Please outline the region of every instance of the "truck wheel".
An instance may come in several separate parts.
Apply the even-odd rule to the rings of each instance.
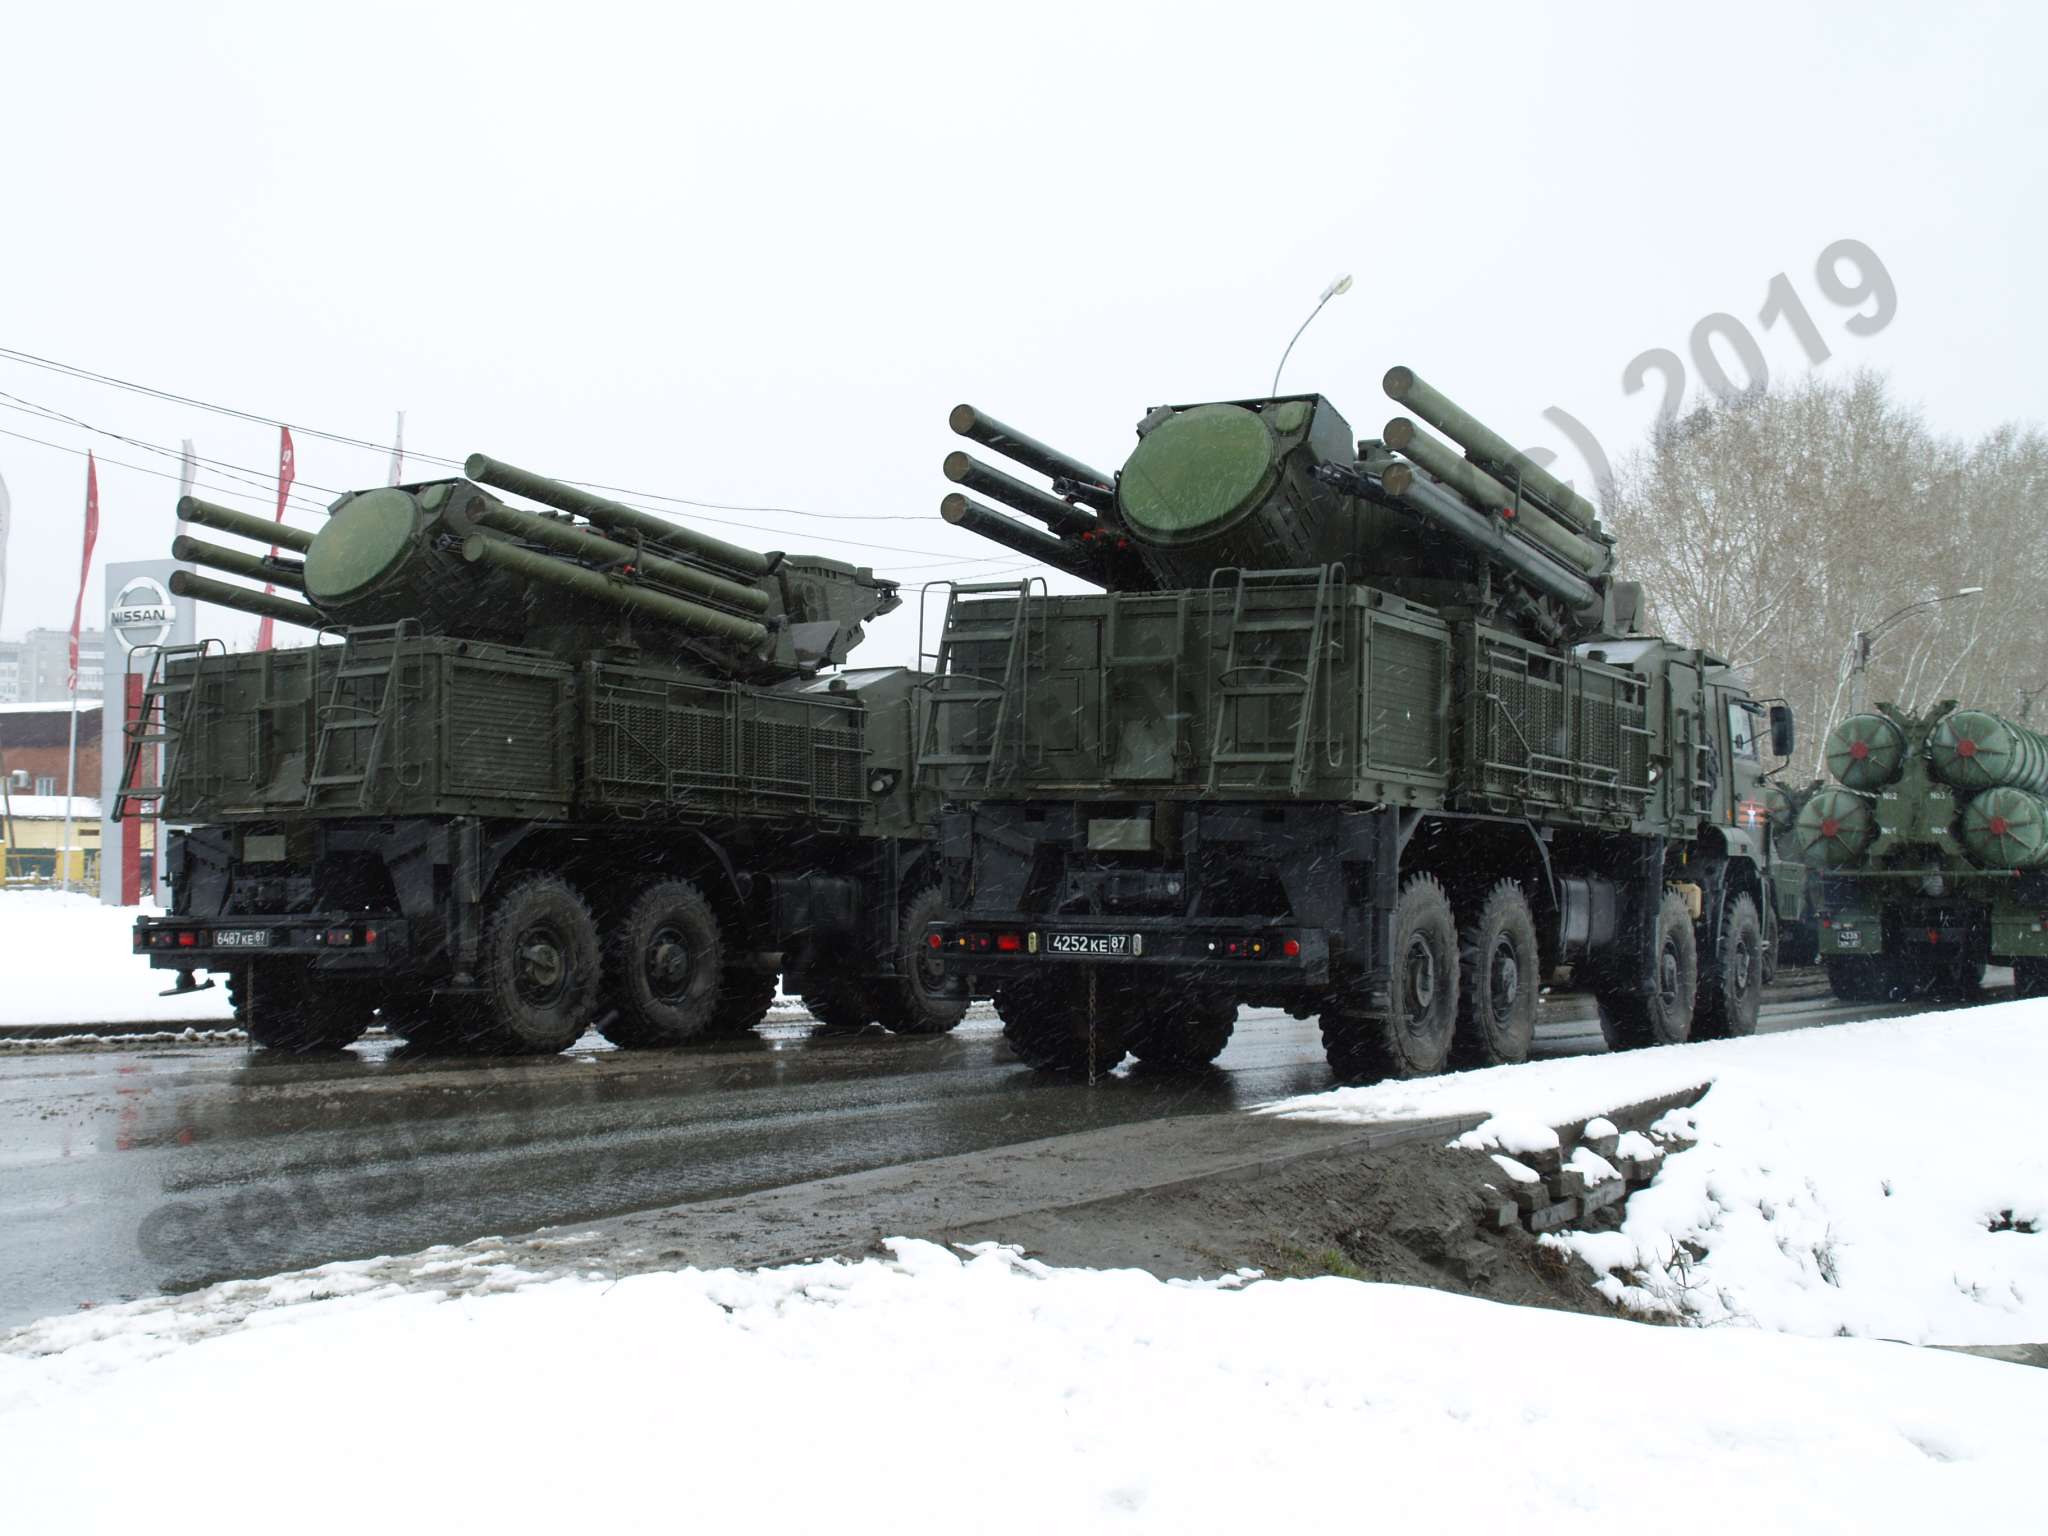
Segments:
[[[713,1038],[729,1039],[749,1034],[764,1018],[776,995],[777,979],[773,972],[734,971],[729,973],[706,1034]]]
[[[825,985],[802,994],[801,1000],[805,1008],[820,1025],[834,1033],[857,1033],[876,1020],[879,1009],[868,988],[858,981]]]
[[[1842,1000],[1852,1002],[1880,1002],[1889,1000],[1892,996],[1893,980],[1888,967],[1881,958],[1873,956],[1843,956],[1828,958],[1824,963],[1831,990]]]
[[[1541,970],[1534,919],[1519,884],[1503,880],[1489,892],[1476,918],[1459,935],[1459,1003],[1453,1055],[1459,1065],[1488,1066],[1526,1062],[1530,1053],[1540,998]]]
[[[1417,875],[1404,882],[1394,914],[1390,1009],[1383,1015],[1340,1002],[1326,1007],[1320,1018],[1327,1061],[1341,1082],[1429,1076],[1445,1070],[1459,1010],[1459,946],[1454,916],[1445,890],[1434,877]]]
[[[1019,1060],[1040,1071],[1096,1077],[1106,1074],[1122,1060],[1127,1048],[1127,1026],[1121,1009],[1108,997],[1101,997],[1091,1020],[1085,984],[1062,978],[1008,984],[996,993],[995,1007],[1004,1024],[1004,1037]]]
[[[616,1013],[607,1026],[607,1037],[624,1048],[682,1045],[708,1033],[727,994],[723,936],[717,916],[697,887],[687,880],[673,879],[650,884],[635,900],[611,937],[608,968]]]
[[[2015,975],[2015,994],[2019,997],[2026,997],[2048,995],[2048,959],[2021,957],[2012,962]]]
[[[1713,962],[1701,978],[1693,1032],[1695,1037],[1705,1039],[1753,1036],[1757,1026],[1763,981],[1763,942],[1756,904],[1745,892],[1729,902],[1722,921]]]
[[[1611,1051],[1683,1043],[1690,1037],[1698,988],[1697,942],[1687,904],[1676,892],[1666,892],[1658,908],[1656,936],[1656,991],[1646,996],[1632,993],[1600,993],[1596,995],[1602,1032]]]
[[[944,914],[944,897],[938,886],[932,884],[913,894],[904,905],[895,954],[896,977],[875,987],[880,1024],[895,1034],[936,1035],[951,1031],[966,1013],[967,999],[946,994],[944,969],[925,942],[925,928]]]
[[[308,1054],[337,1051],[359,1038],[370,1025],[375,1000],[364,985],[324,980],[315,983],[307,966],[285,962],[273,962],[230,973],[226,986],[234,1015],[256,1045],[285,1053]]]
[[[1225,999],[1189,997],[1132,1006],[1133,1020],[1127,1031],[1128,1050],[1145,1066],[1172,1071],[1188,1071],[1210,1066],[1227,1046],[1234,1030],[1238,1007]]]
[[[480,996],[473,1005],[481,1026],[464,1019],[461,1032],[480,1049],[522,1053],[554,1053],[574,1043],[592,1016],[598,995],[600,950],[596,927],[588,908],[569,882],[553,875],[533,874],[513,881],[494,900],[484,925],[479,954]]]

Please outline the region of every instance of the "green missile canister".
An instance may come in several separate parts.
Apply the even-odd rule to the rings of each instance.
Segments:
[[[1817,790],[1801,811],[1796,825],[1799,841],[1808,858],[1830,868],[1843,868],[1857,863],[1875,839],[1877,826],[1873,802],[1869,796],[1835,786],[1824,786]]]
[[[2003,785],[1986,789],[1971,800],[1963,816],[1963,840],[1973,860],[1989,869],[2033,869],[2048,865],[2048,800],[2015,786]]]
[[[1928,742],[1929,757],[1936,776],[1961,790],[2010,785],[2037,794],[2048,793],[2048,737],[1989,712],[1980,710],[1959,710],[1939,722]]]
[[[1898,778],[1907,752],[1906,736],[1896,723],[1881,714],[1862,712],[1845,717],[1830,733],[1824,750],[1828,769],[1840,783],[1854,790],[1873,791],[1891,783]]]

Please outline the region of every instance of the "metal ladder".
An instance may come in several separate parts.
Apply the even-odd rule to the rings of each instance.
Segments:
[[[388,733],[394,691],[390,679],[403,660],[402,645],[408,631],[418,632],[418,621],[408,618],[392,624],[353,627],[345,630],[329,700],[318,712],[319,731],[304,803],[307,810],[333,804],[326,791],[356,787],[355,807],[367,808]],[[360,772],[333,766],[337,744],[367,730],[371,736],[360,758]],[[348,683],[368,679],[367,700],[350,701]],[[387,641],[390,647],[381,658],[361,654]]]
[[[1209,760],[1208,788],[1216,789],[1226,766],[1254,766],[1258,771],[1254,783],[1263,783],[1266,768],[1286,765],[1290,792],[1299,794],[1307,781],[1311,723],[1324,669],[1324,638],[1331,621],[1335,595],[1343,586],[1342,566],[1248,571],[1231,567],[1212,574],[1209,592],[1212,634],[1219,578],[1235,576],[1234,599],[1225,638],[1225,655],[1215,694],[1216,723]],[[1291,750],[1239,748],[1238,707],[1246,700],[1298,699],[1294,738]],[[1307,587],[1313,581],[1315,596],[1310,616],[1274,615],[1247,619],[1247,599],[1257,583],[1269,590],[1289,586]],[[1280,636],[1283,653],[1247,660],[1239,642],[1254,636]],[[1285,646],[1285,637],[1301,637],[1298,650]]]
[[[1037,585],[1042,600],[1046,592],[1043,578],[1032,577],[1012,583],[942,583],[950,592],[936,655],[925,648],[920,615],[919,664],[931,659],[933,675],[925,685],[927,705],[916,769],[981,768],[984,786],[996,782],[1013,728],[1025,718],[1027,692],[1033,667],[1031,609],[1032,586]],[[973,711],[994,700],[996,711],[985,753],[943,751],[940,746],[950,739],[943,727],[952,712],[963,708]],[[1005,646],[1004,670],[998,679],[955,670],[952,666],[956,646],[1001,640]],[[1006,621],[977,616],[982,621],[969,625],[955,625],[955,612],[961,598],[1007,593],[1015,598]],[[1043,650],[1044,638],[1041,621],[1038,649]]]
[[[222,642],[211,639],[188,645],[154,647],[150,669],[142,691],[138,716],[124,723],[125,751],[119,787],[112,810],[112,820],[122,821],[132,806],[152,815],[168,791],[176,771],[177,750],[183,733],[190,726],[197,705],[200,674],[207,655],[225,653]],[[155,765],[161,768],[160,783],[136,784],[145,753],[152,753]],[[184,677],[173,681],[166,674],[170,664],[190,658],[194,665]],[[167,700],[182,696],[185,700],[174,723]]]

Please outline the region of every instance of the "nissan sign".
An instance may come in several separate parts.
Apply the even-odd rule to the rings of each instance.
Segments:
[[[143,647],[160,646],[168,640],[177,617],[177,609],[166,588],[151,576],[138,576],[125,583],[109,611],[109,627],[127,652]]]

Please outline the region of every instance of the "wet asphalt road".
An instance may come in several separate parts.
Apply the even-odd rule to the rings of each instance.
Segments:
[[[559,1057],[501,1063],[425,1057],[367,1042],[336,1058],[284,1061],[235,1047],[180,1047],[0,1056],[0,1327],[95,1302],[595,1218],[1131,1122],[1231,1109],[1331,1086],[1316,1026],[1269,1010],[1247,1010],[1216,1069],[1196,1079],[1156,1077],[1130,1067],[1096,1086],[1043,1078],[1013,1061],[992,1018],[971,1018],[949,1037],[828,1036],[804,1023],[769,1023],[750,1039],[684,1052],[624,1053],[586,1045]],[[1918,1010],[1926,1005],[1848,1008],[1825,997],[1766,1001],[1765,1032]],[[1538,1058],[1602,1050],[1597,1024],[1564,1001],[1539,1031]]]

